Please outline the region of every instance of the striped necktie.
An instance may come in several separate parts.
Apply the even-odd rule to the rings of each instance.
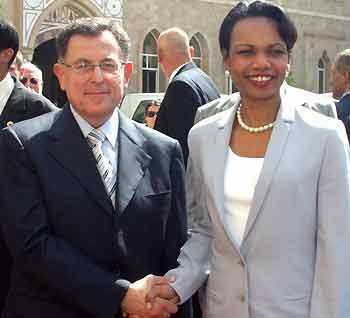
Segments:
[[[97,129],[95,129],[89,133],[87,137],[87,140],[97,161],[97,167],[102,179],[105,186],[107,192],[111,200],[114,207],[115,207],[116,185],[116,173],[112,170],[114,170],[112,166],[107,157],[103,154],[102,149],[102,145],[106,137],[103,132]]]

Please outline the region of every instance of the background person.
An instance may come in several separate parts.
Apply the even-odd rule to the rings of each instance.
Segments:
[[[69,102],[64,109],[8,128],[0,133],[0,225],[14,260],[10,291],[2,318],[23,317],[75,318],[98,317],[110,318],[121,317],[122,312],[144,316],[161,315],[163,310],[172,313],[177,310],[177,306],[167,300],[150,310],[146,308],[145,297],[147,291],[153,283],[164,282],[164,278],[146,274],[162,275],[177,264],[176,258],[182,245],[187,238],[184,184],[184,170],[180,147],[177,141],[134,122],[123,116],[118,109],[132,71],[132,65],[128,60],[130,40],[124,30],[114,21],[93,18],[80,20],[62,30],[57,39],[58,61],[54,68],[62,89],[66,91]],[[174,317],[190,318],[184,305]]]
[[[13,25],[1,19],[0,20],[0,129],[23,120],[32,118],[57,109],[48,99],[33,93],[25,88],[16,78],[11,76],[9,72],[10,65],[13,65],[17,52],[18,54],[19,41],[17,32]],[[11,273],[12,260],[4,241],[2,231],[0,231],[0,309],[0,313],[2,312],[8,292],[9,284]]]
[[[337,99],[336,106],[338,117],[343,123],[346,129],[349,142],[350,140],[350,49],[346,49],[338,54],[336,57],[332,70],[333,97]]]
[[[254,1],[249,4],[245,1],[234,7],[225,18],[221,26],[219,40],[224,62],[240,92],[240,100],[227,110],[200,122],[191,131],[189,138],[190,153],[187,173],[188,205],[193,217],[191,236],[182,249],[179,259],[180,267],[168,273],[177,277],[173,286],[176,292],[167,286],[155,286],[150,295],[173,296],[177,293],[182,301],[187,300],[206,280],[203,313],[205,318],[308,317],[312,318],[329,317],[346,318],[350,316],[350,272],[349,261],[350,209],[349,149],[343,125],[337,120],[321,115],[294,103],[294,99],[280,91],[288,67],[289,57],[297,37],[296,28],[282,9],[275,5],[261,1]]]
[[[42,93],[43,85],[43,81],[42,72],[38,67],[33,64],[29,62],[25,62],[22,66],[20,70],[21,74],[21,76],[20,80],[23,85],[28,88],[41,95]]]
[[[155,125],[155,129],[179,141],[182,149],[185,163],[186,165],[188,154],[187,137],[190,129],[193,125],[194,118],[198,107],[211,101],[219,97],[219,93],[214,83],[192,60],[193,48],[189,46],[189,40],[187,34],[182,30],[178,28],[171,28],[161,33],[157,41],[158,61],[165,75],[169,78],[169,82]]]
[[[20,79],[20,70],[24,62],[23,55],[21,52],[21,51],[18,50],[14,61],[11,65],[9,69],[9,71],[10,75],[15,77],[18,79]]]
[[[147,127],[154,128],[155,122],[159,111],[160,105],[161,104],[157,101],[153,100],[152,102],[146,105],[144,113],[144,119],[147,126]]]

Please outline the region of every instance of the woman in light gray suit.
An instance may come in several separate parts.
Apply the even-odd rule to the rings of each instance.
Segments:
[[[296,27],[280,7],[260,1],[249,3],[239,3],[224,19],[220,32],[220,45],[225,64],[242,98],[229,109],[202,121],[192,129],[189,136],[188,197],[189,212],[192,220],[191,237],[184,246],[179,258],[179,267],[167,273],[176,277],[176,281],[171,288],[163,286],[152,291],[152,296],[172,297],[176,292],[182,303],[204,284],[203,313],[204,318],[350,318],[350,232],[349,150],[343,125],[338,120],[326,117],[294,103],[292,98],[279,92],[287,70],[291,51],[297,37]]]

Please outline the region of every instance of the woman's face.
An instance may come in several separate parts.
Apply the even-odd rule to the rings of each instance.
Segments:
[[[147,126],[151,128],[153,128],[154,127],[158,112],[159,112],[159,106],[155,105],[151,105],[153,106],[150,106],[145,114],[145,121]]]
[[[230,50],[225,60],[225,64],[230,73],[234,83],[240,92],[242,97],[253,101],[274,99],[279,100],[279,93],[280,87],[285,78],[288,67],[288,51],[285,43],[278,33],[276,24],[273,20],[263,17],[252,17],[240,20],[235,26],[231,34]]]

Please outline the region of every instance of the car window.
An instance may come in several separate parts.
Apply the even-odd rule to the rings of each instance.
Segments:
[[[150,103],[152,102],[152,99],[148,99],[150,100],[142,100],[138,105],[136,109],[132,118],[134,120],[140,123],[145,123],[144,116],[145,107]]]

